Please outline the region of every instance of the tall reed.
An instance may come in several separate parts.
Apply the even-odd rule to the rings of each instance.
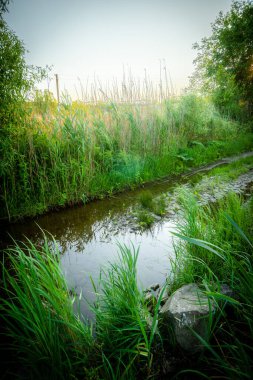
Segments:
[[[75,102],[62,103],[57,107],[47,98],[44,105],[41,101],[24,105],[24,109],[20,109],[16,123],[1,132],[1,145],[0,182],[1,186],[0,203],[0,218],[16,219],[23,216],[39,214],[53,207],[68,205],[112,193],[163,176],[184,171],[190,166],[196,166],[224,156],[251,149],[252,143],[252,135],[242,132],[238,125],[221,118],[210,104],[205,100],[191,95],[178,100],[172,99],[161,104],[146,105],[112,104],[87,105]]]

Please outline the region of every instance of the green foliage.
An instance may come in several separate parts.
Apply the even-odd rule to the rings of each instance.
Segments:
[[[3,13],[7,12],[8,11],[8,7],[10,0],[0,0],[0,17],[2,18]]]
[[[164,195],[154,198],[154,195],[149,191],[145,191],[140,194],[139,199],[141,206],[135,213],[137,217],[138,222],[141,228],[145,229],[151,227],[155,220],[154,215],[161,216],[165,215],[167,204],[167,197]]]
[[[49,246],[45,236],[45,242],[40,251],[29,241],[21,247],[17,245],[6,252],[3,267],[3,283],[1,291],[1,314],[9,341],[9,346],[4,348],[9,350],[7,373],[13,379],[15,369],[21,370],[22,378],[55,379],[75,378],[82,373],[82,367],[86,366],[91,359],[89,355],[94,346],[91,330],[89,326],[84,324],[74,315],[72,302],[67,286],[59,267],[59,254],[57,250],[53,251]]]
[[[141,373],[144,379],[151,374],[154,344],[161,339],[157,331],[158,319],[158,311],[162,296],[162,292],[155,308],[152,319],[145,305],[143,293],[137,287],[136,264],[139,250],[131,250],[125,246],[120,247],[119,261],[109,266],[108,270],[104,269],[99,287],[99,292],[95,289],[97,296],[95,304],[91,307],[95,314],[96,320],[96,334],[92,334],[91,326],[78,316],[74,314],[73,303],[77,302],[71,295],[59,267],[59,256],[58,251],[53,249],[52,242],[50,248],[45,236],[45,241],[41,249],[36,248],[30,241],[21,246],[17,245],[6,252],[3,267],[3,280],[0,298],[1,302],[0,310],[5,329],[4,334],[8,339],[1,347],[3,351],[9,353],[7,360],[7,372],[3,372],[5,377],[24,379],[30,378],[45,379],[64,379],[68,378],[79,379],[136,379]]]
[[[14,33],[10,31],[6,23],[3,19],[0,19],[0,64],[1,70],[0,81],[0,121],[2,126],[7,124],[13,110],[13,103],[22,98],[23,91],[28,90],[29,86],[29,82],[27,80],[27,67],[24,59],[25,49],[22,43]]]
[[[202,282],[205,286],[207,296],[212,300],[216,307],[216,312],[215,316],[211,318],[210,330],[209,334],[212,339],[208,342],[196,334],[196,335],[206,350],[188,370],[181,371],[178,376],[183,373],[189,375],[195,372],[205,378],[207,374],[213,377],[225,377],[229,379],[250,379],[252,374],[253,360],[252,362],[253,346],[253,320],[252,316],[253,304],[253,261],[252,256],[253,244],[234,220],[226,214],[227,227],[231,230],[231,226],[238,240],[246,250],[232,253],[206,241],[190,238],[186,236],[178,235],[178,237],[191,246],[205,250],[207,256],[210,255],[220,261],[223,268],[229,267],[231,277],[230,284],[236,298],[226,296],[222,293],[221,288],[224,277],[220,276],[208,281],[202,276]],[[205,268],[207,274],[211,269],[207,264]],[[195,265],[199,265],[197,260]]]
[[[154,217],[151,213],[146,210],[138,210],[137,213],[136,213],[139,226],[144,229],[150,228],[154,222]]]
[[[195,61],[196,69],[192,79],[192,84],[212,93],[216,104],[224,111],[229,112],[232,117],[241,117],[246,114],[248,118],[252,113],[253,83],[252,59],[253,55],[253,48],[252,44],[253,36],[253,5],[251,1],[233,1],[230,11],[226,14],[220,13],[212,26],[212,35],[207,38],[203,38],[200,44],[193,45],[198,51],[198,55]]]
[[[12,30],[10,30],[5,21],[0,17],[0,119],[1,127],[8,127],[10,123],[13,123],[18,118],[20,113],[18,108],[22,106],[21,102],[26,94],[33,86],[35,81],[41,79],[45,74],[45,70],[27,65],[25,61],[25,48],[23,43],[18,38]]]
[[[157,331],[159,301],[155,311],[154,317],[150,321],[150,317],[145,305],[143,294],[138,288],[137,283],[136,270],[136,266],[138,255],[138,250],[131,250],[125,246],[119,246],[120,250],[119,263],[111,264],[108,270],[104,270],[102,274],[102,293],[98,298],[94,311],[96,316],[96,334],[99,344],[103,345],[103,353],[106,359],[105,367],[113,369],[113,378],[111,373],[109,378],[134,379],[138,377],[137,374],[141,367],[149,371],[152,364],[152,349],[154,342],[155,335]]]
[[[168,204],[168,199],[166,195],[162,195],[160,196],[155,198],[154,202],[153,209],[154,214],[161,216],[165,215],[166,211],[166,208]]]
[[[148,209],[151,210],[153,206],[153,195],[151,191],[145,191],[140,194],[139,199],[141,206]]]
[[[142,106],[117,106],[116,110],[105,105],[88,106],[72,102],[67,108],[61,104],[58,108],[48,93],[37,93],[34,102],[25,103],[25,108],[20,107],[18,121],[1,130],[0,161],[0,207],[0,218],[16,219],[19,217],[41,213],[52,207],[61,206],[108,195],[125,188],[131,188],[148,181],[167,175],[181,173],[190,167],[207,163],[220,157],[248,150],[252,147],[252,136],[236,124],[221,118],[208,101],[195,97],[186,98],[143,109]],[[133,136],[138,137],[132,145]]]
[[[38,90],[35,90],[35,95],[34,93],[33,101],[31,104],[35,112],[42,115],[42,117],[44,117],[51,114],[55,112],[57,108],[57,103],[55,99],[54,98],[52,93],[46,90],[42,91]]]
[[[173,286],[176,288],[182,284],[193,282],[201,282],[205,280],[212,281],[219,279],[233,286],[234,272],[235,269],[232,264],[235,251],[246,250],[245,241],[240,235],[234,233],[233,225],[227,223],[226,214],[230,215],[246,232],[251,230],[252,218],[249,204],[244,206],[240,197],[232,193],[228,195],[225,199],[220,200],[215,206],[200,206],[192,193],[188,190],[182,189],[180,197],[182,206],[184,210],[184,217],[182,221],[178,226],[180,234],[192,238],[210,241],[215,245],[219,245],[226,254],[231,258],[231,262],[227,261],[223,264],[223,253],[220,258],[219,256],[207,251],[200,245],[185,244],[178,242],[175,247],[176,253],[176,258],[173,264],[173,270],[175,279]]]
[[[253,168],[253,156],[245,158],[239,160],[235,162],[233,162],[225,166],[218,167],[213,169],[208,173],[208,177],[212,177],[220,179],[224,182],[225,181],[229,181],[229,180],[238,178],[241,174],[245,173],[249,170]]]

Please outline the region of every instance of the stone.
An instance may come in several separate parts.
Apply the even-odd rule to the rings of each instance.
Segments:
[[[195,352],[201,350],[203,347],[199,339],[194,334],[192,330],[206,340],[208,337],[208,321],[210,313],[215,311],[214,306],[208,298],[199,288],[196,284],[188,284],[179,289],[170,296],[160,311],[160,318],[163,325],[167,324],[172,325],[176,341],[185,350]]]
[[[155,291],[160,287],[159,283],[157,283],[150,286],[151,291],[152,290]]]
[[[147,306],[148,310],[152,315],[154,312],[154,310],[157,303],[157,300],[153,292],[151,291],[150,291],[146,293],[145,296],[144,301],[145,299],[145,303]]]
[[[229,287],[230,286],[226,284],[222,284],[220,288],[220,293],[231,298],[236,298],[235,292]]]

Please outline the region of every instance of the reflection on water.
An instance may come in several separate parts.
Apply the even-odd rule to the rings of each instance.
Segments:
[[[139,255],[137,265],[138,280],[140,287],[144,288],[156,282],[163,283],[170,269],[170,258],[173,252],[172,241],[169,229],[173,229],[173,224],[168,222],[161,226],[155,227],[151,234],[147,232],[142,234],[129,233],[120,233],[110,237],[105,241],[103,238],[103,232],[96,234],[96,238],[86,244],[84,251],[80,252],[78,246],[69,244],[67,251],[62,257],[61,264],[63,271],[70,288],[79,294],[81,290],[84,297],[91,301],[95,300],[94,292],[90,279],[90,274],[96,284],[98,282],[101,266],[105,268],[108,263],[118,259],[118,250],[117,243],[129,245],[133,244],[136,248],[139,247]],[[87,315],[87,310],[84,311]]]
[[[54,237],[61,251],[61,266],[70,289],[78,294],[82,293],[84,297],[91,301],[94,299],[93,290],[90,279],[91,275],[96,284],[99,278],[101,267],[117,259],[118,244],[134,245],[135,249],[139,247],[139,255],[137,267],[139,285],[144,288],[156,282],[163,283],[170,269],[170,258],[173,252],[171,232],[174,226],[172,222],[168,221],[159,222],[151,229],[147,231],[134,231],[128,223],[129,215],[136,207],[139,195],[143,189],[124,193],[112,198],[94,202],[81,207],[77,207],[50,213],[32,220],[27,220],[21,223],[5,226],[1,233],[3,241],[8,244],[7,233],[20,242],[26,236],[34,242],[42,243],[43,239],[42,229],[47,231]],[[169,190],[171,184],[167,183],[151,184],[148,189],[156,196]],[[85,314],[90,315],[83,303],[80,307]]]

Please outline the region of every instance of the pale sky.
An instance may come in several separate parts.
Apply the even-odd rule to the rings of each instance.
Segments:
[[[58,72],[61,90],[64,86],[70,91],[79,76],[83,81],[96,75],[102,80],[110,80],[114,77],[122,78],[123,64],[127,71],[130,67],[133,75],[140,78],[144,76],[145,68],[153,81],[159,80],[159,62],[165,62],[174,86],[178,91],[187,85],[189,76],[193,70],[192,62],[197,53],[192,49],[193,43],[200,41],[202,37],[210,35],[211,29],[210,25],[215,19],[220,11],[227,12],[230,8],[232,0],[63,0],[13,0],[5,17],[8,24],[24,42],[27,49],[27,62],[38,66],[53,65],[52,75]],[[50,89],[54,91],[55,84],[53,80],[50,85]]]

